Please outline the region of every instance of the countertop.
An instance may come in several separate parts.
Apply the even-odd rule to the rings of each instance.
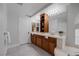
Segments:
[[[59,39],[62,39],[63,37],[64,36],[60,36],[56,34],[45,33],[41,32],[31,32],[31,34],[35,34],[47,37],[51,37]]]

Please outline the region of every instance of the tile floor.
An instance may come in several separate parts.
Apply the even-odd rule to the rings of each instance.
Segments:
[[[47,52],[40,48],[32,44],[26,44],[12,48],[9,48],[6,55],[9,56],[51,56],[51,55],[47,53]]]

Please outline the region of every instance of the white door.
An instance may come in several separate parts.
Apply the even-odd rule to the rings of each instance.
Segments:
[[[7,20],[6,16],[7,18],[6,13],[6,4],[1,4],[0,2],[0,56],[1,56],[5,55],[7,50],[6,41],[4,36],[4,32],[6,32],[6,30],[7,24],[6,26],[7,22]]]
[[[26,34],[28,39],[27,38],[28,43],[31,43],[31,20],[29,19],[28,18],[27,23],[26,29],[27,28]]]
[[[30,39],[29,38],[30,27],[30,23],[29,21],[28,23],[29,17],[21,17],[19,20],[19,38],[20,44],[29,43]]]

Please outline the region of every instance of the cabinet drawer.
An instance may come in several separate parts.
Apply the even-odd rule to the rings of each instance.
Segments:
[[[48,41],[56,44],[57,40],[57,38],[53,38],[49,37],[48,39],[50,40]]]

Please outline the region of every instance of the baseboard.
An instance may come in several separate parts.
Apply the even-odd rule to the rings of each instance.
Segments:
[[[15,47],[26,44],[32,44],[30,43],[19,43],[21,44],[16,44],[8,46],[8,48],[11,48]]]
[[[8,46],[8,50],[10,48],[16,47],[21,45],[19,44],[16,44]]]

